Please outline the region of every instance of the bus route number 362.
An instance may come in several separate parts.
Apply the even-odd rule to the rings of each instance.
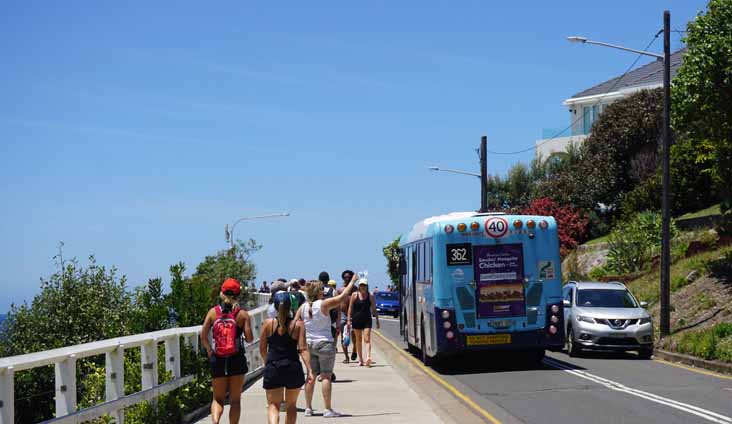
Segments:
[[[448,266],[459,265],[468,265],[472,264],[472,247],[470,243],[461,243],[457,244],[447,244],[446,247],[447,260]]]

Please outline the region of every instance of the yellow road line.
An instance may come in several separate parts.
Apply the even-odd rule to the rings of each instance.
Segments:
[[[730,376],[718,373],[712,371],[704,370],[688,366],[681,364],[660,359],[653,359],[653,361],[661,363],[667,365],[683,369],[700,374],[706,375],[722,379],[732,380],[732,376]]]
[[[378,331],[374,331],[380,338],[389,344],[398,352],[411,361],[415,365],[453,394],[455,396],[467,404],[476,412],[494,424],[503,424],[491,414],[438,375],[433,371],[424,365],[418,360],[406,352],[399,346]]]

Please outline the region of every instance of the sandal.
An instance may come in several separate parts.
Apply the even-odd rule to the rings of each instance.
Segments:
[[[350,362],[350,360],[351,359],[347,358],[341,362],[344,364],[349,364]]]
[[[370,368],[372,364],[372,360],[369,356],[369,358],[367,358],[366,362],[366,366]]]
[[[364,362],[360,360],[359,359],[358,364],[359,367],[364,366]]]

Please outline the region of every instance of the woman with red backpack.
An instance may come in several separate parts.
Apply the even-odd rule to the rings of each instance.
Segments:
[[[247,311],[240,308],[238,303],[241,287],[237,280],[229,278],[222,285],[220,295],[220,304],[210,309],[206,315],[201,332],[201,343],[207,352],[211,366],[213,393],[213,400],[211,406],[211,416],[214,424],[218,424],[223,412],[223,406],[228,390],[230,406],[229,422],[235,424],[239,423],[240,411],[240,398],[248,368],[245,353],[245,342],[250,344],[253,340],[250,317]],[[209,332],[213,332],[213,348],[209,341]]]

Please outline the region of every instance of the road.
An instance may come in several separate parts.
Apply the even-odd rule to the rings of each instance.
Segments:
[[[488,412],[499,410],[524,423],[601,424],[661,423],[668,424],[707,423],[732,423],[732,378],[722,378],[689,370],[658,361],[637,359],[633,354],[592,353],[582,358],[571,358],[563,353],[549,353],[541,365],[531,367],[524,364],[516,364],[509,354],[484,354],[453,358],[433,369],[447,382]],[[405,349],[399,333],[398,321],[382,319],[381,334]]]

